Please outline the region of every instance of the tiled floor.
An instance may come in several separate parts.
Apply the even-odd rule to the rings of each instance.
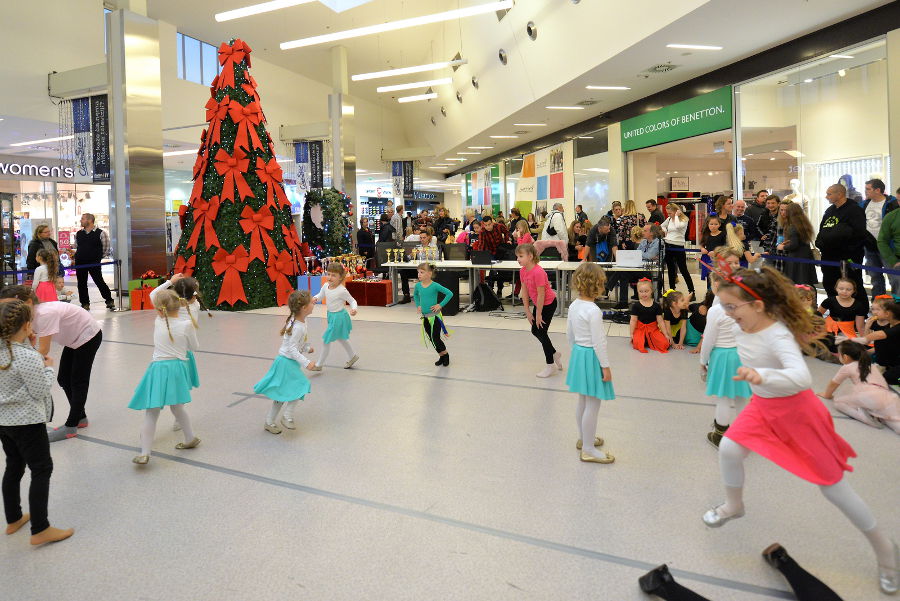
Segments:
[[[88,409],[92,425],[76,439],[55,443],[50,518],[55,525],[76,527],[74,538],[47,548],[29,548],[27,531],[2,540],[3,600],[280,600],[284,599],[639,600],[638,575],[665,561],[685,584],[714,600],[790,599],[784,579],[764,563],[758,552],[776,540],[849,601],[879,599],[874,558],[864,539],[813,487],[757,457],[748,461],[747,517],[713,531],[702,524],[700,514],[723,498],[715,452],[704,439],[713,409],[703,395],[694,354],[639,355],[620,336],[609,339],[617,398],[601,407],[599,431],[618,460],[611,466],[580,463],[575,449],[574,396],[565,390],[564,373],[543,381],[534,377],[543,358],[524,321],[471,313],[449,318],[451,367],[435,368],[433,353],[425,348],[411,307],[361,308],[351,337],[362,358],[354,370],[342,371],[343,351],[334,348],[327,370],[312,377],[313,391],[297,411],[299,429],[276,437],[262,429],[269,402],[250,393],[276,353],[284,310],[218,315],[202,321],[198,359],[202,385],[187,408],[203,444],[190,452],[173,450],[180,438],[168,413],[160,420],[153,459],[144,469],[133,465],[142,415],[125,407],[151,356],[153,312],[102,313],[105,340],[96,360]],[[839,417],[836,428],[859,452],[850,480],[892,535],[900,538],[898,436]],[[319,308],[310,321],[312,342],[317,348],[324,325]],[[834,372],[833,365],[809,363],[821,387]],[[552,336],[566,358],[564,319],[556,319]],[[65,416],[66,400],[57,389],[57,424]]]

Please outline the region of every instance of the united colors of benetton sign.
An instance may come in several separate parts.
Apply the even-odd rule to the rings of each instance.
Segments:
[[[622,151],[629,151],[731,128],[732,124],[732,86],[726,86],[712,92],[671,105],[646,114],[623,121],[621,125]]]

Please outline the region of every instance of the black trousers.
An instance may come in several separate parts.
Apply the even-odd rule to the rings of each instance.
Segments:
[[[534,319],[532,323],[531,333],[541,342],[546,364],[551,364],[555,361],[553,357],[556,351],[549,337],[549,326],[557,306],[557,299],[554,299],[552,303],[546,305],[540,310],[543,322],[543,324],[539,329],[536,324],[536,319],[538,308],[534,305],[532,312]]]
[[[686,259],[686,254],[683,246],[666,243],[665,264],[668,270],[669,283],[669,287],[675,289],[675,282],[677,275],[678,270],[684,279],[690,293],[694,291],[694,286],[692,278],[688,270]]]
[[[823,286],[827,295],[834,295],[836,282],[841,276],[841,270],[839,267],[821,266]],[[868,308],[869,300],[864,288],[862,273],[861,269],[847,268],[847,277],[855,282],[856,290],[854,297],[864,302]],[[851,258],[851,261],[858,264],[862,264],[863,256]],[[844,259],[830,258],[822,258],[825,260],[835,261]]]
[[[24,426],[0,426],[0,439],[6,458],[6,467],[2,481],[2,493],[7,524],[18,521],[23,515],[21,504],[20,485],[27,465],[31,473],[31,479],[29,491],[29,504],[31,533],[36,534],[48,528],[48,503],[50,479],[53,467],[46,426],[43,422]]]
[[[432,342],[436,351],[440,354],[447,350],[441,336],[442,332],[441,320],[439,318],[435,317],[432,323],[428,318],[423,318],[423,328],[426,334]]]
[[[77,287],[79,298],[79,302],[83,305],[88,305],[90,301],[87,284],[88,274],[91,277],[101,294],[104,300],[108,303],[112,303],[112,296],[108,286],[103,279],[102,268],[98,266],[92,267],[80,268],[76,266]]]
[[[895,366],[887,366],[883,375],[886,381],[889,385],[896,385],[900,384],[900,365]]]
[[[418,277],[417,270],[413,269],[400,269],[398,273],[401,283],[402,294],[406,297],[410,297],[410,290],[409,279]]]
[[[102,340],[102,331],[98,331],[94,337],[78,348],[64,347],[59,364],[57,381],[66,394],[70,407],[70,412],[65,423],[66,427],[76,427],[79,421],[86,417],[85,410],[93,362]]]

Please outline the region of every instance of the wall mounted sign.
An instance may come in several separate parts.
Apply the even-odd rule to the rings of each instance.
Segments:
[[[712,92],[671,105],[621,122],[622,151],[630,151],[731,128],[733,111],[732,102],[732,86],[726,86]]]
[[[5,179],[25,181],[31,180],[42,181],[73,182],[75,177],[75,168],[70,164],[64,164],[57,160],[34,158],[24,158],[11,155],[0,155],[0,179]]]

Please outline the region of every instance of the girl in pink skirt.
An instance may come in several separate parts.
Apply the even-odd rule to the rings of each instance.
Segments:
[[[751,401],[737,417],[722,439],[719,450],[720,469],[725,486],[726,502],[706,512],[702,519],[709,527],[720,527],[728,521],[745,516],[743,500],[744,460],[752,450],[801,478],[820,486],[825,497],[840,509],[868,539],[877,556],[881,591],[889,594],[897,592],[900,551],[877,525],[874,515],[844,477],[844,472],[853,470],[846,460],[857,455],[850,445],[836,433],[830,413],[810,388],[812,379],[799,347],[811,347],[816,335],[816,324],[796,293],[791,282],[776,270],[766,266],[759,272],[740,268],[733,275],[729,268],[720,264],[718,270],[723,277],[718,293],[723,309],[737,323],[734,332],[742,365],[734,379],[749,382],[753,394]]]

